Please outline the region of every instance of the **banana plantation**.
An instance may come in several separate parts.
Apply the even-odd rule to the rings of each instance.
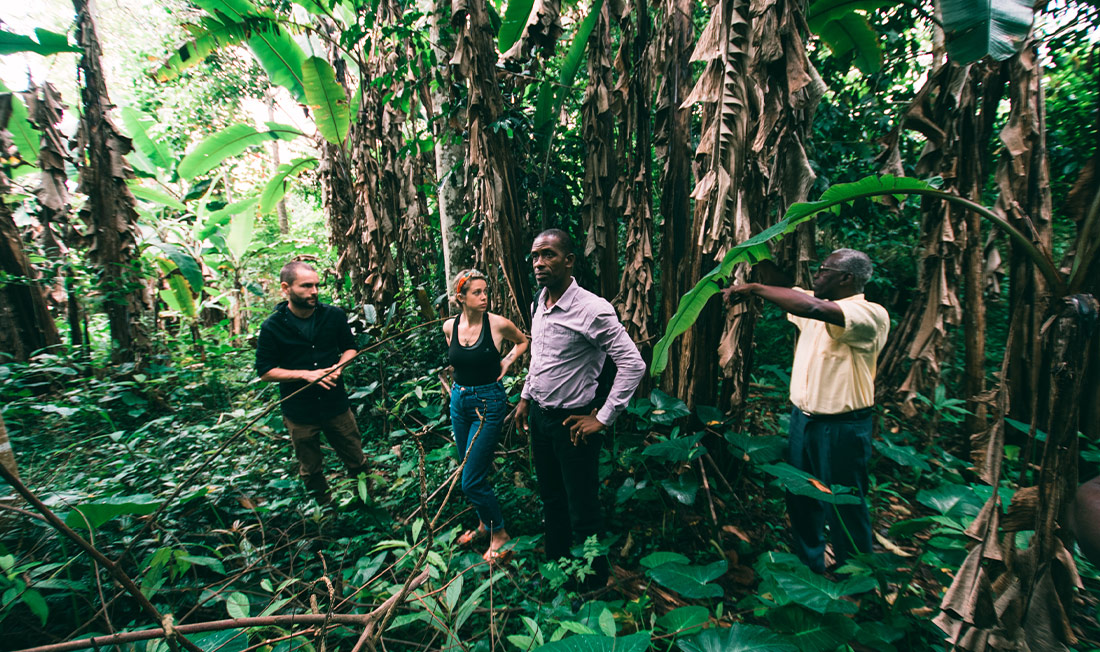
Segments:
[[[0,14],[0,649],[249,652],[428,650],[475,652],[711,652],[1100,651],[1100,2],[1092,0],[152,0],[4,1]],[[602,518],[594,536],[574,536],[569,554],[559,555],[537,416],[562,414],[574,429],[559,455],[590,448],[592,501],[581,506],[568,477],[582,462],[564,462],[572,530],[582,531],[577,506]],[[454,352],[484,341],[501,362],[499,439],[477,458],[459,430],[455,396],[490,386],[467,380]],[[869,359],[858,378],[804,373],[837,357],[811,348],[811,321],[827,340],[854,342],[853,298],[889,316],[874,347],[842,355]],[[806,420],[832,433],[849,414],[866,421],[866,456],[832,438],[837,464],[858,458],[859,483],[797,460]],[[299,395],[342,399],[354,445],[326,425],[303,435]],[[647,371],[605,420],[629,367],[592,325],[602,319],[636,347]],[[566,360],[569,346],[589,347],[605,366],[588,373],[579,357],[565,380],[546,390],[548,362]],[[834,410],[808,408],[803,391],[830,395],[862,381],[860,403]],[[334,350],[330,360],[299,365],[277,329]],[[820,570],[805,553],[800,500],[819,509]],[[485,515],[468,478],[475,464],[508,527],[503,535]],[[555,332],[574,306],[601,306],[589,331]],[[610,393],[590,401],[597,374],[615,368]],[[551,402],[576,383],[590,393],[580,403]],[[853,509],[869,515],[866,544],[857,545]],[[866,274],[847,264],[852,249],[874,265]]]

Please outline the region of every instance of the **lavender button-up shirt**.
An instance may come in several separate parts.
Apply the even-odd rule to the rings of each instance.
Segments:
[[[598,410],[596,417],[603,424],[610,425],[626,406],[645,372],[645,364],[610,303],[604,299],[580,287],[574,279],[555,305],[546,309],[544,291],[537,296],[533,319],[531,345],[532,358],[526,383],[521,396],[547,408],[580,408],[594,401],[597,389],[597,379],[606,357],[610,356],[617,366],[617,373],[606,402]]]

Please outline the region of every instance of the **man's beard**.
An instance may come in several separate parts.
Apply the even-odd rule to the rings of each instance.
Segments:
[[[302,309],[316,308],[316,299],[306,298],[295,296],[297,295],[289,294],[288,299],[294,307]]]

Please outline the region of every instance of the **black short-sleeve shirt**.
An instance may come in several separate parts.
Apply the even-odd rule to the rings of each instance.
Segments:
[[[322,369],[336,364],[345,350],[357,348],[344,311],[334,306],[318,303],[312,318],[312,337],[306,336],[285,302],[281,302],[261,326],[257,347],[255,367],[259,376],[275,368],[294,370]],[[327,390],[315,385],[281,405],[282,412],[289,421],[308,424],[315,423],[339,415],[348,409],[350,405],[341,376],[334,388]],[[285,398],[306,385],[304,381],[279,382],[281,396]]]

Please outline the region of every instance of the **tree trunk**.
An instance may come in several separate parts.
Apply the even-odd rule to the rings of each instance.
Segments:
[[[7,469],[17,478],[19,477],[16,461],[13,448],[10,442],[6,426],[1,413],[0,415],[0,463]]]
[[[119,362],[136,360],[146,345],[138,319],[143,307],[136,249],[137,219],[136,202],[126,182],[133,174],[124,156],[132,150],[131,142],[116,129],[108,115],[112,107],[100,63],[100,46],[95,30],[90,0],[72,0],[78,22],[76,39],[82,50],[79,69],[83,77],[81,92],[83,108],[78,135],[81,157],[78,162],[80,177],[78,190],[88,198],[79,216],[92,228],[89,258],[101,268],[99,282],[114,344],[112,359]]]
[[[279,231],[281,235],[287,235],[289,232],[289,221],[284,198],[280,198],[276,204]],[[281,163],[280,148],[280,143],[279,139],[272,139],[271,144],[272,166],[274,172],[277,172]],[[275,121],[274,107],[275,101],[274,95],[269,95],[265,98],[267,103],[268,115],[268,119],[271,123]]]

